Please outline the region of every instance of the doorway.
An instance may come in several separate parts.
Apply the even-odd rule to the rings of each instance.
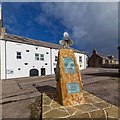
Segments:
[[[45,68],[41,68],[41,76],[47,74],[45,72]]]
[[[56,73],[56,68],[54,68],[54,73]]]
[[[31,69],[30,72],[30,76],[39,76],[39,71],[36,69]]]

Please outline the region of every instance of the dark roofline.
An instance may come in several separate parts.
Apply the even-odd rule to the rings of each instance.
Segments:
[[[97,53],[98,55],[106,57],[111,56],[111,55],[104,54],[100,53]]]
[[[98,56],[104,59],[108,59],[106,60],[111,59],[109,57],[113,55],[109,55],[98,53],[97,54]],[[118,59],[114,57],[114,60],[116,60]]]
[[[64,47],[58,44],[47,42],[46,42],[39,40],[33,39],[21,36],[14,35],[6,33],[5,32],[4,38],[0,40],[3,40],[7,41],[20,43],[32,45],[44,47],[50,48],[53,49],[51,48],[55,49],[59,49]],[[74,52],[79,53],[86,54],[87,56],[87,52],[80,51],[72,48],[70,48],[74,50]]]

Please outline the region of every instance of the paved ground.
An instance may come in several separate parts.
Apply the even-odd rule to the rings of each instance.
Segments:
[[[109,102],[120,107],[120,102],[118,104],[118,101],[120,101],[120,96],[119,98],[118,95],[118,86],[120,82],[120,79],[118,78],[117,69],[95,69],[97,70],[93,69],[87,69],[82,72],[84,87],[85,90],[91,93],[92,93],[98,97],[99,97],[107,101],[108,102]]]
[[[28,105],[33,102],[35,101],[35,97],[40,95],[41,92],[45,92],[49,90],[49,92],[55,90],[56,82],[54,78],[54,75],[50,76],[34,77],[30,78],[14,79],[2,81],[2,109],[3,117],[6,118],[20,118],[20,117],[24,118],[28,118],[30,114],[30,110],[28,109]],[[85,90],[113,104],[120,107],[120,104],[118,104],[118,100],[120,100],[118,97],[118,88],[119,80],[117,77],[117,69],[112,69],[96,68],[88,68],[85,70],[81,71],[84,86],[84,90]]]
[[[46,119],[50,119],[50,118],[54,119],[58,119],[63,118],[67,120],[74,120],[76,118],[80,120],[83,120],[83,118],[87,118],[88,120],[92,118],[101,118],[101,120],[110,120],[108,119],[113,118],[117,120],[118,120],[119,116],[118,111],[120,111],[120,109],[114,105],[110,104],[102,99],[101,99],[98,97],[94,96],[94,95],[89,93],[85,91],[83,91],[84,99],[81,100],[83,101],[79,104],[71,106],[61,106],[63,105],[59,104],[59,100],[58,100],[56,92],[48,93],[43,93],[43,100],[42,107],[43,105],[42,114],[42,118]]]

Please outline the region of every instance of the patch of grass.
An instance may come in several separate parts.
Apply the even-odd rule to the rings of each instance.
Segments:
[[[40,120],[41,108],[41,96],[37,96],[39,97],[36,97],[36,101],[28,106],[28,107],[31,111],[31,115],[30,116],[31,120]]]

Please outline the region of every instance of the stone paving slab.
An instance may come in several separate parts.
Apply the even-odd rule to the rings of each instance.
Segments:
[[[21,120],[23,119],[23,120],[28,120],[29,117],[30,119],[30,109],[28,108],[29,104],[33,103],[34,101],[35,103],[35,98],[31,98],[33,99],[28,99],[15,102],[8,103],[3,105],[2,108],[2,118],[8,118],[5,120],[10,120],[8,119],[13,120],[18,120],[20,119],[18,118],[22,118]],[[25,118],[27,119],[25,119],[23,118]],[[13,119],[14,118],[16,119]]]
[[[11,97],[5,98],[0,101],[0,104],[2,104],[6,103],[19,101],[27,99],[35,98],[36,96],[40,96],[42,94],[40,92],[36,91],[37,92],[32,92],[28,94],[22,94]]]
[[[52,75],[38,76],[31,77],[19,78],[15,78],[11,80],[14,80],[18,83],[20,83],[23,84],[21,83],[25,84],[32,83],[36,83],[42,81],[46,81],[46,79],[54,79],[55,75],[54,74]]]
[[[64,106],[60,105],[57,98],[57,94],[55,93],[43,93],[43,99],[42,108],[43,106],[42,116],[44,120],[49,118],[50,119],[54,119],[67,118],[68,120],[74,118],[105,118],[103,119],[110,118],[118,118],[118,112],[120,112],[120,108],[105,101],[100,98],[97,97],[92,94],[88,93],[89,92],[84,91],[85,102],[84,104],[80,104],[75,106]]]
[[[17,93],[21,92],[21,90],[17,84],[16,81],[12,80],[6,80],[8,81],[3,81],[2,84],[2,97],[5,96],[7,96],[13,94],[19,94]]]

